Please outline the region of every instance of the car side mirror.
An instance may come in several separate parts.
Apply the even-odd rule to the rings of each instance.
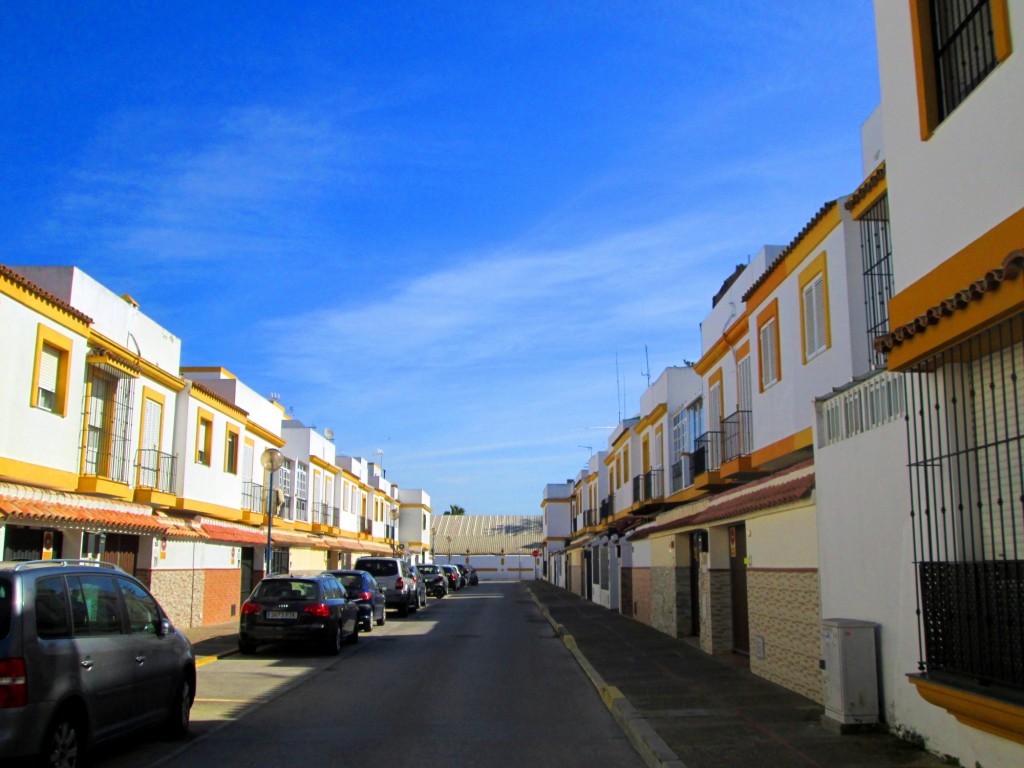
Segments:
[[[160,637],[164,637],[170,634],[172,629],[171,623],[169,619],[162,618],[157,626],[157,635]]]

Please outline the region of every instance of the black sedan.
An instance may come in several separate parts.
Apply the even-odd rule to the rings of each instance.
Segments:
[[[264,578],[256,587],[242,607],[239,631],[239,651],[244,654],[253,654],[261,643],[301,642],[318,644],[329,654],[339,654],[343,642],[354,643],[358,641],[359,606],[349,600],[341,583],[332,575],[326,573],[314,576],[275,575]]]
[[[386,600],[384,591],[370,573],[360,570],[335,570],[329,572],[336,577],[344,588],[350,601],[355,602],[359,609],[359,625],[362,631],[371,633],[374,623],[378,626],[384,626],[386,622]]]
[[[455,591],[462,588],[462,577],[460,572],[456,566],[447,564],[445,564],[440,566],[445,573],[448,580],[449,591]]]

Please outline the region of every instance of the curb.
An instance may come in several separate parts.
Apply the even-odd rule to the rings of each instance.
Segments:
[[[642,716],[617,687],[608,685],[579,649],[574,637],[566,632],[565,627],[554,620],[550,613],[533,592],[529,590],[531,597],[543,616],[551,626],[556,636],[560,638],[594,686],[606,706],[648,768],[686,768],[685,764]]]

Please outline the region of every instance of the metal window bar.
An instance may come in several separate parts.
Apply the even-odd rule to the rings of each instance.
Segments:
[[[907,374],[908,447],[914,553],[918,583],[920,670],[932,674],[1024,690],[1024,433],[1024,315],[1017,315],[923,362]]]
[[[599,519],[602,521],[614,515],[615,504],[614,503],[614,495],[610,495],[600,502],[599,513]]]
[[[861,248],[868,343],[869,362],[872,369],[884,369],[886,365],[885,355],[874,349],[874,339],[889,332],[888,303],[894,293],[893,282],[892,245],[890,232],[888,199],[886,194],[870,208],[860,220]]]
[[[991,10],[989,0],[932,0],[932,29],[934,41],[939,120],[945,119],[980,83],[997,65],[994,42]]]
[[[298,496],[295,500],[295,519],[304,521],[308,520],[307,509],[307,500]]]
[[[683,489],[684,485],[684,462],[680,460],[671,465],[670,489],[671,493],[675,493]]]
[[[816,405],[818,413],[819,435],[819,446],[823,448],[905,417],[906,411],[904,376],[886,371],[878,371],[869,378],[819,401]]]
[[[174,489],[176,464],[176,456],[164,453],[156,449],[140,449],[137,454],[137,487],[153,489],[166,493],[172,493]]]
[[[738,410],[722,420],[722,461],[728,461],[743,456],[750,455],[752,448],[752,413],[748,410]]]
[[[654,469],[633,478],[633,486],[634,498],[636,502],[642,502],[656,500],[663,498],[663,471],[659,469]]]
[[[691,469],[693,478],[707,472],[719,470],[721,465],[721,441],[722,433],[718,431],[709,431],[698,437],[694,442],[694,449],[691,455]]]
[[[130,466],[130,441],[134,379],[123,375],[116,369],[101,364],[90,367],[91,387],[83,402],[83,475],[102,477],[127,485],[129,481]],[[103,377],[95,375],[102,371]]]
[[[251,481],[243,481],[242,490],[242,509],[251,511],[259,514],[263,514],[265,501],[264,487]]]

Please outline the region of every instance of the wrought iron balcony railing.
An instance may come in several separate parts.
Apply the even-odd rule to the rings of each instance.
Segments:
[[[722,446],[722,460],[727,461],[744,456],[749,456],[752,450],[752,424],[751,411],[745,410],[739,410],[722,420],[721,424]]]
[[[173,493],[175,485],[176,456],[169,454],[163,453],[155,449],[140,449],[138,453],[137,466],[137,487],[157,490],[164,493]]]
[[[662,469],[654,469],[633,478],[633,497],[635,503],[642,503],[660,499],[664,497],[663,473]]]
[[[721,465],[721,431],[710,431],[704,433],[694,441],[694,449],[690,457],[692,477],[706,473],[719,470]]]
[[[242,490],[242,509],[258,513],[263,514],[265,507],[265,503],[264,486],[250,481],[243,481]]]

